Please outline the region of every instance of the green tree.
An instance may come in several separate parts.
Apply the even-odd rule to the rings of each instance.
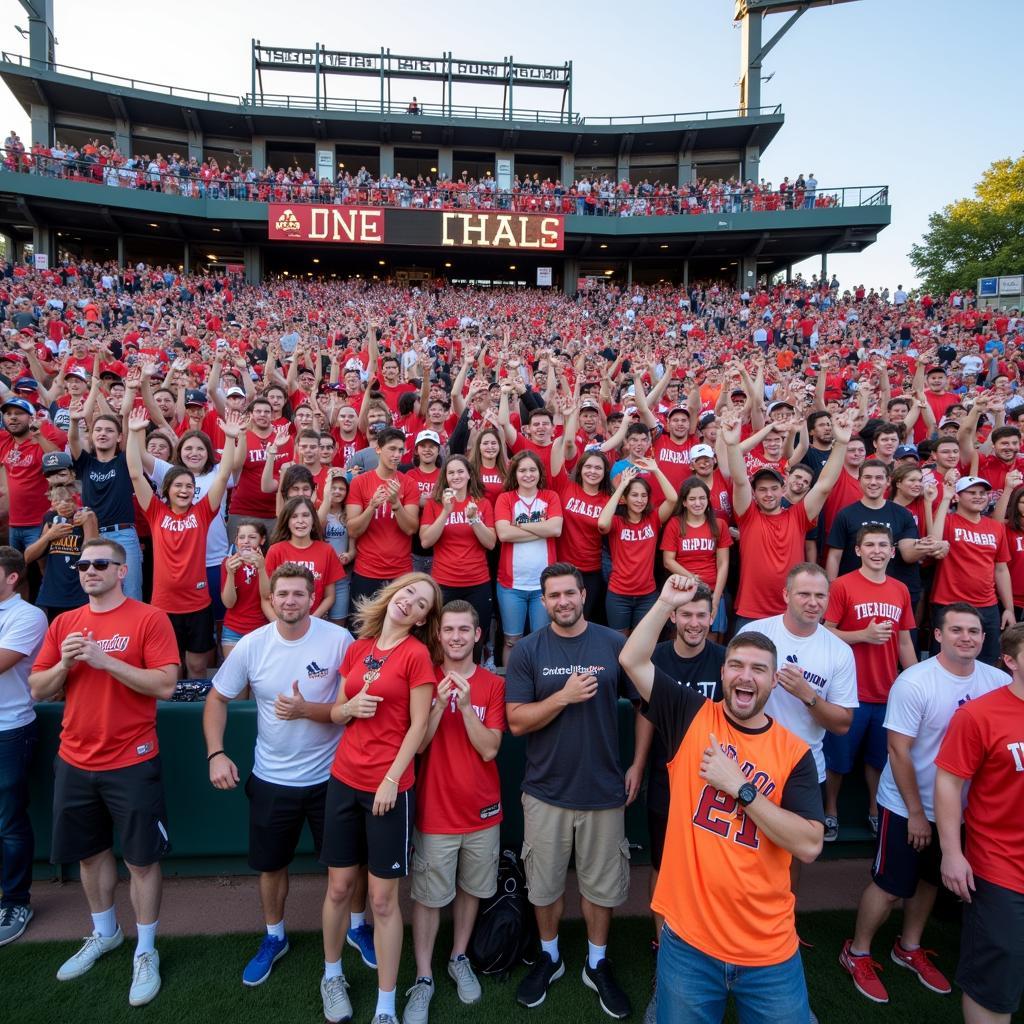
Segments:
[[[984,173],[975,188],[973,197],[957,200],[929,217],[929,227],[921,242],[912,247],[909,258],[922,280],[922,287],[937,294],[944,294],[956,288],[976,288],[977,278],[1024,272],[1024,155],[1016,160],[1008,158],[994,162]]]

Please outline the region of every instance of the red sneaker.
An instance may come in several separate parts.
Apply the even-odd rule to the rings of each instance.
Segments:
[[[902,947],[898,936],[891,951],[890,955],[893,962],[915,972],[922,985],[934,992],[945,995],[951,993],[951,985],[947,979],[928,958],[935,955],[935,951],[922,948],[907,950]]]
[[[877,1003],[885,1004],[889,1002],[888,992],[878,976],[881,966],[868,955],[855,955],[851,953],[852,940],[847,940],[844,944],[839,959],[840,965],[851,975],[855,988],[865,997]]]

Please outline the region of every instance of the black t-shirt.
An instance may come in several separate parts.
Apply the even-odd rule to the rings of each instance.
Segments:
[[[590,700],[565,707],[548,725],[527,735],[523,791],[551,805],[578,810],[595,810],[622,807],[625,801],[624,774],[619,755],[618,700],[620,696],[636,702],[640,699],[617,660],[625,641],[619,632],[592,623],[577,637],[557,636],[550,626],[536,631],[517,643],[511,654],[505,676],[506,703],[531,703],[543,701],[563,688],[569,676],[578,672],[593,674],[598,678],[598,691]]]
[[[100,527],[123,524],[135,525],[133,498],[134,493],[124,452],[120,452],[110,461],[100,462],[92,453],[83,451],[74,462],[75,471],[82,484],[82,504],[95,512]]]
[[[43,608],[69,609],[80,607],[86,603],[88,599],[80,584],[79,574],[75,566],[80,556],[85,534],[81,527],[75,527],[69,535],[53,539],[47,551],[45,570],[36,603]],[[56,520],[67,522],[50,509],[42,520],[44,529]]]
[[[907,564],[898,551],[898,545],[901,539],[918,539],[919,533],[913,517],[906,508],[887,500],[881,509],[868,508],[861,500],[842,509],[834,518],[827,540],[828,547],[841,549],[842,553],[838,574],[843,575],[860,568],[860,561],[855,552],[856,534],[862,526],[877,523],[887,525],[891,529],[897,550],[895,557],[888,564],[887,575],[904,583],[914,596],[921,592],[921,583],[917,564]]]
[[[673,640],[657,644],[651,657],[652,664],[675,681],[677,685],[694,689],[708,699],[716,701],[721,700],[721,671],[725,658],[725,648],[710,641],[706,642],[703,650],[697,657],[683,658],[676,653]],[[648,758],[648,780],[647,805],[649,810],[667,816],[669,804],[669,785],[666,765],[670,754],[660,734],[656,729]]]
[[[832,453],[828,450],[822,450],[810,445],[801,460],[802,463],[810,467],[813,471],[813,477],[812,486],[817,483],[817,479]]]
[[[681,685],[655,665],[655,675],[650,702],[643,713],[651,721],[666,747],[674,755],[693,721],[706,699],[697,690]],[[808,749],[785,780],[780,804],[782,808],[808,820],[824,822],[824,813],[817,769],[812,752]],[[733,728],[751,735],[757,735],[773,728],[783,728],[770,718],[765,726],[754,730],[732,721]]]

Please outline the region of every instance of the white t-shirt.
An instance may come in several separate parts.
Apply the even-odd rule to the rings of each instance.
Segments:
[[[17,593],[0,604],[0,649],[19,653],[25,655],[8,670],[0,674],[0,732],[22,728],[35,720],[34,703],[28,684],[28,678],[48,627],[46,615],[42,610],[24,601]]]
[[[768,636],[777,646],[779,668],[788,663],[798,665],[819,699],[848,708],[858,707],[855,661],[850,646],[821,625],[810,637],[795,636],[784,626],[783,614],[747,623],[739,632],[756,631]],[[777,722],[806,742],[813,753],[820,782],[825,780],[825,764],[822,746],[826,730],[813,717],[810,710],[795,696],[776,683],[764,711]]]
[[[212,686],[225,698],[234,699],[250,684],[258,713],[254,773],[261,780],[278,785],[298,787],[314,785],[327,781],[336,748],[343,730],[341,726],[302,719],[286,720],[277,717],[273,708],[279,694],[292,695],[292,681],[298,682],[300,692],[307,701],[332,704],[337,697],[340,663],[353,638],[347,629],[318,618],[311,618],[309,631],[298,641],[287,641],[281,637],[276,621],[245,635],[233,649],[213,679]]]
[[[936,656],[907,668],[896,680],[890,692],[884,724],[886,729],[914,738],[910,753],[922,804],[927,820],[934,822],[934,785],[936,770],[934,762],[952,716],[960,705],[1009,683],[1010,678],[1006,673],[980,662],[975,663],[974,673],[967,677],[956,676],[944,669]],[[886,764],[880,780],[877,797],[879,804],[902,817],[909,817],[908,810],[896,784],[890,763]]]
[[[220,566],[228,554],[229,548],[224,515],[227,501],[227,491],[224,492],[219,513],[211,521],[208,530],[205,563],[207,567]],[[215,468],[209,472],[195,477],[195,486],[193,505],[205,499],[219,471]],[[154,467],[152,479],[158,490],[162,486],[163,481],[172,464],[154,457]]]

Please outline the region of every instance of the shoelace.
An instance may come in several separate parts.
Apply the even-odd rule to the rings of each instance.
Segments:
[[[275,948],[279,941],[272,935],[265,935],[257,952],[256,959],[265,959],[274,955]]]
[[[15,917],[19,908],[11,906],[0,909],[0,927],[7,927],[14,923]]]
[[[346,991],[347,985],[346,979],[342,976],[340,977],[334,977],[326,979],[325,987],[327,991],[328,1000],[332,1002],[343,997]]]
[[[454,972],[457,976],[457,982],[460,983],[470,982],[472,973],[470,961],[466,958],[462,958],[451,961],[454,966]]]
[[[422,982],[417,982],[406,991],[406,996],[409,997],[410,1003],[418,1009],[420,1003],[429,1002],[433,989],[433,985],[428,985]]]
[[[146,982],[150,980],[154,969],[154,957],[152,953],[143,953],[135,958],[135,976],[137,981]]]

